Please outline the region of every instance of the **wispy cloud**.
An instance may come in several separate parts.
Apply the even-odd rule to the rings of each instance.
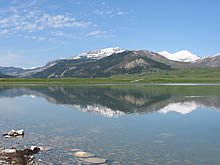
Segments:
[[[118,15],[126,15],[127,13],[128,12],[119,11],[115,14]]]
[[[20,8],[25,9],[35,6],[33,5],[36,5],[37,1],[38,0],[34,0],[28,1],[30,0],[22,1],[21,3],[21,0],[12,0],[10,3],[10,4],[15,6],[11,6],[17,9],[22,9]]]
[[[68,35],[62,31],[55,31],[50,33],[54,34],[52,35],[59,36],[63,36],[67,37]]]
[[[39,6],[37,6],[38,1],[36,0],[28,1],[30,0],[23,0],[21,4],[21,0],[12,0],[8,5],[8,7],[2,8],[0,6],[0,36],[9,37],[22,37],[27,39],[42,40],[51,40],[57,37],[71,37],[70,35],[74,33],[80,33],[82,30],[86,35],[89,30],[96,26],[92,22],[85,19],[81,20],[77,19],[76,16],[68,12],[50,12],[47,10],[39,9]],[[67,35],[67,31],[70,33]]]
[[[90,32],[89,31],[88,36],[96,37],[97,38],[102,37],[105,33],[106,35],[106,31],[103,31],[97,30],[95,31]]]
[[[50,15],[39,10],[34,10],[36,11],[31,11],[27,13],[21,15],[19,14],[14,14],[10,16],[6,17],[1,17],[0,20],[0,29],[2,30],[6,30],[12,32],[16,32],[20,31],[31,32],[41,31],[46,29],[50,29],[69,28],[85,28],[91,25],[93,23],[89,22],[83,22],[78,21],[73,17],[66,14],[60,15]]]
[[[7,7],[3,8],[0,7],[0,36],[9,37],[21,37],[26,39],[30,39],[44,41],[58,40],[60,41],[66,39],[81,39],[86,37],[95,38],[99,38],[103,37],[110,36],[108,28],[100,26],[99,22],[91,21],[94,19],[89,16],[83,16],[71,13],[68,11],[64,11],[59,5],[59,3],[49,4],[52,5],[50,10],[44,8],[40,8],[43,3],[37,0],[11,0]],[[119,8],[112,9],[107,7],[105,3],[101,3],[103,8],[99,9],[93,11],[93,14],[105,17],[110,17],[126,15],[128,12],[123,11]],[[58,11],[52,11],[56,9]],[[76,3],[80,1],[75,1]],[[104,8],[107,8],[106,11]]]
[[[118,8],[116,9],[107,10],[101,9],[97,9],[93,11],[93,15],[94,14],[102,16],[109,16],[111,17],[116,16],[125,15],[128,13],[120,10],[122,9]]]
[[[27,39],[42,40],[40,41],[47,40],[52,40],[52,38],[49,38],[41,36],[36,36],[24,35],[23,37]]]
[[[5,29],[0,31],[0,35],[5,34],[7,34],[9,31]]]

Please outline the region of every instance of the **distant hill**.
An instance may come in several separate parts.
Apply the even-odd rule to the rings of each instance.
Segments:
[[[0,74],[0,78],[14,78],[14,77],[9,75],[5,75],[1,73]]]
[[[5,75],[15,76],[15,77],[25,72],[26,70],[21,68],[11,67],[1,67],[0,65],[0,74]]]
[[[116,47],[114,48],[108,48],[97,50],[91,51],[67,58],[55,60],[47,63],[45,66],[32,69],[24,69],[12,67],[0,67],[0,71],[2,74],[9,75],[17,77],[32,78],[52,78],[75,77],[81,78],[102,77],[108,77],[116,75],[131,74],[141,74],[158,72],[163,71],[168,71],[184,69],[199,68],[216,68],[220,67],[220,55],[213,56],[204,58],[197,56],[188,51],[180,51],[176,53],[172,54],[165,51],[157,53],[155,52],[144,50],[124,50]]]

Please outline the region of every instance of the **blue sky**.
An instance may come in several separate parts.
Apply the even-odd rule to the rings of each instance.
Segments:
[[[0,0],[0,66],[13,66],[27,68],[45,65],[47,62],[55,59],[68,57],[91,50],[117,46],[126,49],[142,49],[154,51],[156,52],[166,50],[172,53],[184,49],[188,50],[195,54],[202,56],[214,55],[220,52],[220,12],[219,8],[220,4],[220,0],[117,0],[23,0]]]

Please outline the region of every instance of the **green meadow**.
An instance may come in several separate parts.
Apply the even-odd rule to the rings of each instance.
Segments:
[[[36,83],[45,84],[94,84],[121,83],[154,83],[220,83],[220,70],[219,68],[215,69],[211,69],[189,69],[183,70],[163,71],[151,73],[147,72],[147,73],[127,75],[119,75],[111,77],[99,78],[52,78],[48,79],[30,78],[32,79],[26,78],[1,78],[0,81],[1,84],[14,83],[23,84],[21,83],[30,84],[28,83],[33,84],[31,83],[38,84]]]

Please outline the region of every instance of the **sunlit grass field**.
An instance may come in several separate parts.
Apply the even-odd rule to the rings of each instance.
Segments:
[[[124,75],[119,75],[110,77],[102,78],[56,78],[44,79],[40,79],[30,78],[32,79],[24,78],[2,78],[0,79],[0,83],[4,84],[9,83],[38,83],[43,84],[41,83],[52,84],[66,84],[64,83],[71,84],[94,84],[121,83],[173,83],[220,83],[220,70],[219,68],[215,69],[211,69],[191,69],[183,70],[163,71],[155,73],[148,73],[150,72],[140,74]]]

